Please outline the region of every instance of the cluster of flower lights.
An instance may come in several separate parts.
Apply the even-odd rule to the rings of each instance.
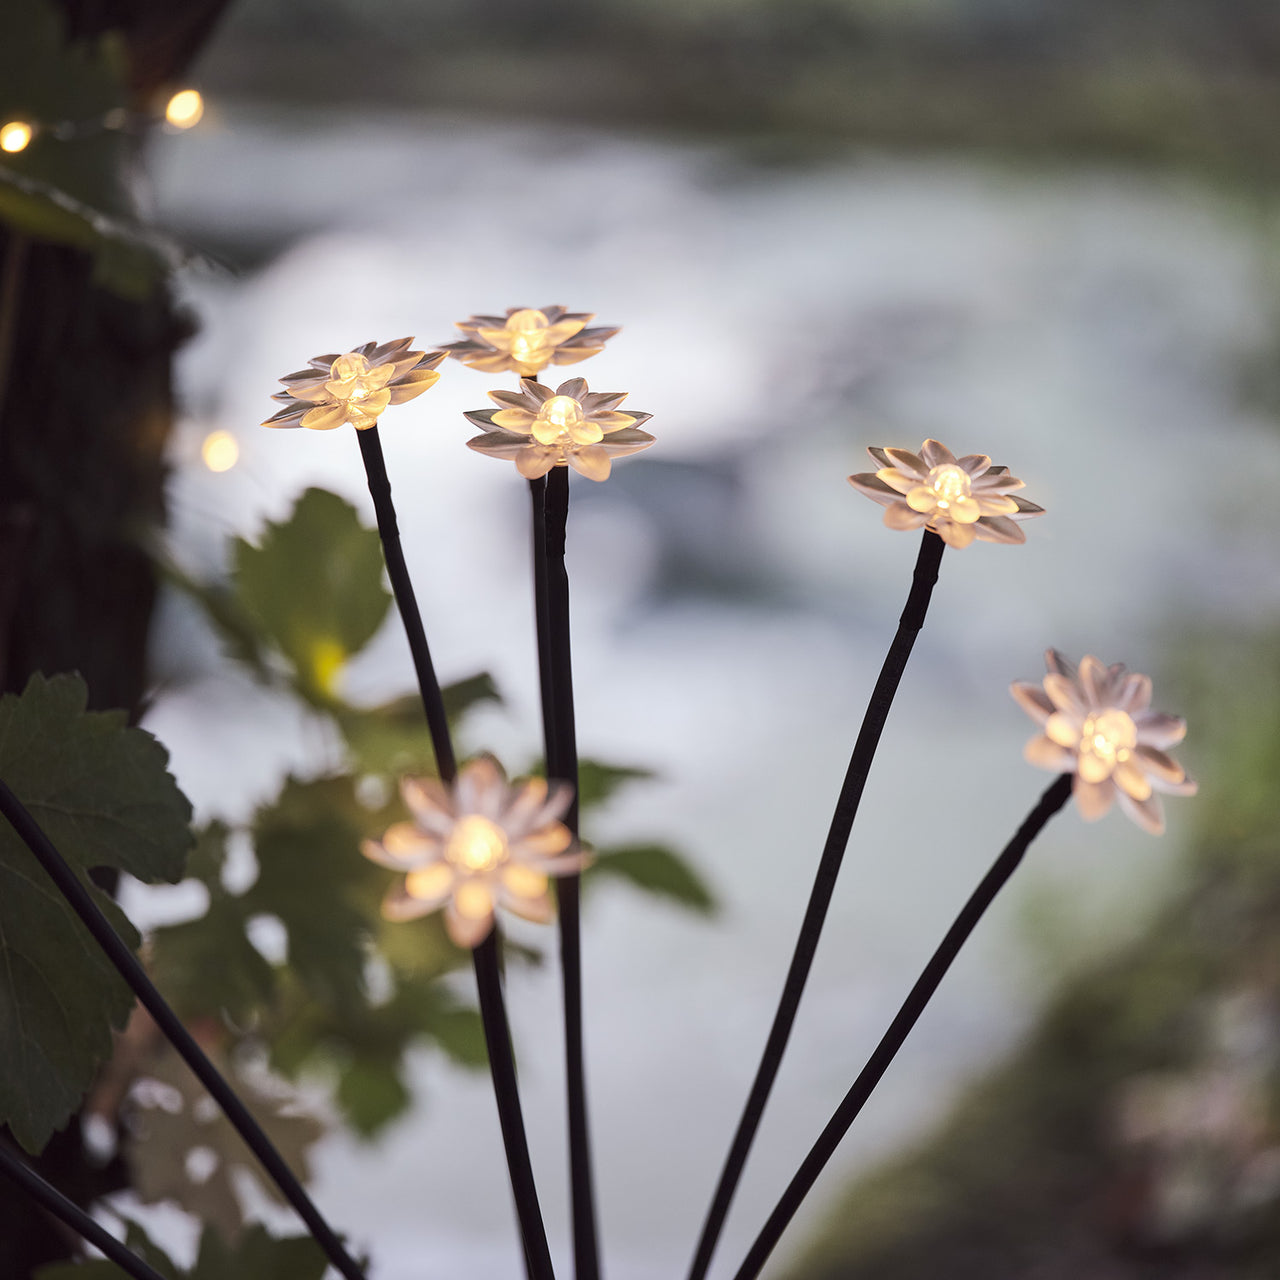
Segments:
[[[15,155],[26,150],[34,140],[43,135],[62,142],[107,131],[127,131],[144,127],[154,122],[156,117],[129,111],[123,108],[115,108],[94,119],[47,123],[20,118],[11,119],[0,125],[0,151]],[[185,88],[172,94],[165,104],[162,114],[163,121],[173,128],[184,131],[198,125],[204,114],[204,100],[199,91],[193,88]]]
[[[520,475],[533,480],[566,465],[596,482],[609,478],[612,459],[646,449],[655,438],[639,428],[652,415],[620,409],[626,392],[592,392],[580,376],[553,387],[538,379],[549,365],[575,364],[600,352],[617,328],[589,327],[593,315],[554,307],[509,309],[505,316],[475,315],[456,324],[466,337],[429,352],[413,350],[411,337],[315,357],[306,369],[286,376],[274,398],[284,406],[262,425],[330,430],[346,424],[363,431],[375,426],[386,407],[411,400],[434,385],[446,355],[482,372],[514,372],[520,389],[488,392],[496,408],[470,411],[464,417],[483,432],[466,443],[478,453],[514,462]],[[406,873],[383,904],[389,919],[411,919],[443,907],[449,934],[460,946],[476,946],[491,931],[498,905],[534,921],[551,918],[547,877],[579,871],[585,857],[559,819],[569,804],[569,791],[534,780],[512,789],[497,762],[485,757],[467,766],[450,789],[433,780],[407,779],[401,792],[412,817],[363,847],[366,857]],[[1100,818],[1116,800],[1135,822],[1153,834],[1164,830],[1159,792],[1190,796],[1197,786],[1166,752],[1186,732],[1183,720],[1150,710],[1151,680],[1086,655],[1078,669],[1052,649],[1043,686],[1015,682],[1012,694],[1044,731],[1027,745],[1026,757],[1031,764],[1073,776],[1073,797],[1086,820]],[[928,530],[957,550],[979,541],[1018,545],[1026,540],[1020,524],[1045,510],[1019,495],[1025,483],[983,454],[956,455],[941,442],[927,438],[916,452],[888,446],[868,449],[878,470],[849,476],[850,485],[885,508],[884,524],[894,530]]]

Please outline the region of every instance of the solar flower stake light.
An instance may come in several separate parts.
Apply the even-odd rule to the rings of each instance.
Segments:
[[[410,337],[317,357],[282,382],[270,428],[355,429],[374,506],[385,564],[413,660],[438,775],[403,778],[400,793],[409,816],[351,851],[398,873],[381,910],[406,930],[440,911],[453,944],[471,953],[488,1058],[527,1276],[555,1280],[525,1129],[503,992],[501,912],[557,926],[563,1003],[574,1276],[579,1280],[601,1276],[584,1058],[579,876],[589,860],[578,833],[578,766],[565,557],[571,470],[596,483],[608,480],[613,462],[655,443],[642,427],[651,415],[622,408],[626,393],[592,390],[580,376],[553,386],[538,379],[549,365],[578,363],[599,352],[618,330],[589,326],[593,316],[555,306],[474,316],[458,324],[465,340],[429,351],[416,350]],[[379,435],[382,414],[430,389],[448,355],[479,372],[515,374],[519,385],[487,392],[494,407],[465,414],[481,433],[466,442],[476,452],[511,462],[529,485],[537,644],[546,777],[510,781],[498,761],[485,754],[459,765],[401,542]],[[923,1012],[962,946],[1045,825],[1073,796],[1085,819],[1099,819],[1114,803],[1148,833],[1164,829],[1159,793],[1190,795],[1196,787],[1168,752],[1186,732],[1181,719],[1151,709],[1151,680],[1086,655],[1077,667],[1051,649],[1043,684],[1014,682],[1011,692],[1041,731],[1025,747],[1029,763],[1057,773],[962,908],[880,1041],[792,1178],[734,1276],[753,1280]],[[869,449],[877,470],[848,477],[854,488],[882,506],[887,528],[922,534],[906,602],[852,747],[773,1022],[694,1249],[688,1280],[706,1277],[789,1040],[882,731],[928,609],[945,549],[966,550],[976,542],[1023,544],[1023,523],[1043,510],[1020,495],[1024,483],[984,454],[957,454],[931,438],[915,452],[896,447]],[[215,1099],[340,1273],[351,1280],[366,1274],[231,1088],[164,999],[21,798],[0,782],[0,809],[167,1037]],[[0,1169],[132,1276],[155,1280],[158,1272],[64,1198],[0,1142]]]

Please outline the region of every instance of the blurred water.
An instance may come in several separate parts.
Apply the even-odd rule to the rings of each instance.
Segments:
[[[658,767],[662,781],[618,800],[589,835],[670,838],[689,852],[723,897],[724,916],[710,927],[622,892],[601,889],[586,919],[589,1066],[608,1273],[617,1280],[671,1274],[685,1263],[766,1030],[856,727],[906,592],[917,540],[883,530],[877,509],[844,484],[870,444],[916,445],[928,434],[1007,463],[1051,514],[1028,526],[1028,546],[951,552],[875,768],[797,1032],[720,1254],[722,1268],[736,1261],[973,882],[1048,780],[1020,761],[1029,726],[1004,691],[1010,678],[1036,678],[1047,643],[1150,670],[1179,626],[1274,615],[1280,591],[1274,547],[1280,450],[1272,423],[1239,403],[1238,362],[1269,338],[1273,307],[1264,230],[1223,199],[1173,178],[1098,169],[1047,172],[853,153],[806,167],[765,167],[725,146],[434,118],[280,116],[228,109],[205,130],[164,142],[154,162],[157,215],[194,238],[285,246],[266,267],[242,278],[194,277],[187,287],[205,328],[180,361],[185,422],[171,496],[178,544],[191,564],[215,564],[222,538],[284,512],[303,484],[323,483],[370,510],[351,433],[261,432],[276,378],[317,352],[410,333],[434,344],[468,313],[560,301],[626,327],[605,353],[577,369],[598,389],[629,388],[660,441],[601,486],[575,480],[570,542],[579,741],[584,753]],[[510,703],[473,721],[468,748],[491,747],[517,766],[539,749],[524,485],[511,469],[468,452],[461,410],[482,407],[493,380],[451,364],[437,389],[388,417],[383,433],[411,565],[442,678],[492,670]],[[961,960],[823,1185],[927,1123],[964,1079],[1017,1036],[1046,982],[1020,920],[1046,894],[1078,951],[1124,935],[1157,892],[1191,802],[1174,802],[1170,837],[1156,843],[1115,816],[1094,829],[1064,815]],[[317,1200],[377,1258],[381,1280],[461,1272],[478,1280],[519,1274],[489,1086],[422,1056],[415,1113],[372,1149],[334,1136],[320,1153]],[[273,791],[282,768],[323,769],[335,748],[314,725],[226,674],[175,604],[157,629],[164,690],[149,717],[201,813],[243,814]],[[558,1002],[552,971],[513,974],[510,1001],[534,1150],[556,1257],[566,1256]],[[350,677],[353,696],[375,698],[413,687],[402,637],[389,628]],[[242,466],[215,477],[194,464],[200,437],[217,425],[240,437]]]

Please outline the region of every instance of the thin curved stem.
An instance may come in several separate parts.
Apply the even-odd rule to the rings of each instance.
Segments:
[[[552,1261],[540,1211],[524,1126],[501,980],[496,926],[488,937],[473,950],[473,961],[480,997],[481,1013],[507,1161],[522,1234],[527,1271],[532,1280],[553,1280]]]
[[[569,588],[565,556],[569,493],[568,467],[557,466],[540,482],[531,482],[534,528],[535,598],[547,776],[573,783],[574,799],[565,821],[576,836],[578,829],[578,767],[570,643]],[[565,1031],[567,1109],[575,1273],[578,1280],[599,1280],[600,1264],[586,1091],[580,916],[580,877],[576,874],[556,879]]]
[[[704,1280],[786,1049],[817,947],[861,798],[887,717],[918,633],[923,625],[945,545],[935,533],[925,530],[913,573],[912,585],[894,637],[866,709],[835,809],[780,1000],[757,1071],[714,1193],[689,1272],[689,1280]]]
[[[256,1120],[155,987],[136,957],[116,932],[91,895],[27,809],[4,782],[0,780],[0,812],[8,820],[161,1030],[220,1107],[287,1201],[293,1206],[332,1264],[349,1280],[364,1280],[364,1272],[348,1252]]]
[[[495,1096],[527,1272],[532,1280],[553,1280],[552,1265],[527,1142],[499,971],[497,926],[472,954]],[[389,576],[410,647],[440,776],[447,785],[457,777],[456,760],[442,694],[428,648],[424,627],[404,557],[377,425],[357,432]]]
[[[912,1030],[957,955],[994,898],[1016,870],[1033,840],[1071,796],[1073,774],[1062,774],[1045,792],[967,901],[913,987],[890,1026],[795,1175],[747,1255],[733,1280],[755,1280],[782,1234]]]
[[[91,1217],[24,1163],[4,1142],[0,1141],[0,1172],[25,1191],[42,1207],[98,1249],[109,1259],[135,1280],[165,1280],[160,1274],[109,1233]]]
[[[457,770],[442,694],[432,661],[423,624],[404,556],[377,424],[356,432],[371,494],[389,578],[409,644],[440,777],[447,783],[452,782]]]

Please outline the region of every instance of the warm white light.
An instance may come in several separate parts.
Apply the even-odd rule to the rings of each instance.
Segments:
[[[969,497],[971,488],[969,476],[957,465],[945,464],[931,469],[929,479],[937,499],[937,505],[945,510],[958,499]]]
[[[507,839],[502,829],[488,819],[478,815],[468,815],[459,820],[449,839],[446,855],[451,862],[476,872],[491,870],[507,859],[508,853]]]
[[[14,154],[23,151],[29,144],[32,139],[34,131],[30,125],[22,121],[9,121],[0,127],[0,149],[7,153]]]
[[[165,109],[165,119],[170,125],[182,129],[191,128],[199,122],[204,112],[204,102],[201,94],[196,89],[185,89],[174,94],[169,100]]]
[[[212,432],[204,438],[201,448],[202,460],[208,469],[214,472],[225,472],[234,467],[238,461],[240,452],[237,440],[229,431],[219,429]]]

